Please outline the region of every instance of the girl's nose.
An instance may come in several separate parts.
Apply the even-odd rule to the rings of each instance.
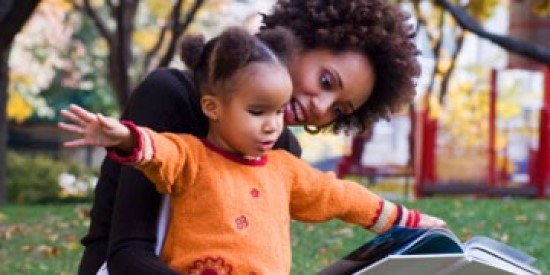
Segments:
[[[283,117],[279,115],[274,115],[269,118],[268,118],[263,125],[262,130],[266,133],[271,133],[276,132],[281,126],[282,128],[283,118]]]

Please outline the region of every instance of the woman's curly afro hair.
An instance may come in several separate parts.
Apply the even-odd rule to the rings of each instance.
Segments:
[[[420,69],[417,59],[418,51],[414,39],[414,29],[408,21],[409,17],[400,7],[382,0],[279,0],[275,6],[272,13],[268,15],[263,15],[263,22],[262,31],[281,26],[285,27],[292,31],[301,42],[304,50],[315,49],[329,49],[336,52],[349,51],[357,51],[365,54],[373,64],[376,76],[374,88],[370,97],[365,103],[351,114],[337,118],[332,126],[334,131],[345,130],[356,130],[363,131],[371,128],[374,122],[382,118],[389,119],[390,114],[399,110],[403,105],[411,102],[415,94],[416,79],[420,73]]]

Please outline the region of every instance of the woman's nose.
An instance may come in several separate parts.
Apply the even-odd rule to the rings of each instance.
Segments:
[[[332,94],[324,93],[326,94],[319,95],[316,97],[311,98],[311,105],[312,119],[315,119],[316,121],[323,120],[329,116],[331,115],[330,109],[333,104],[334,100],[334,96]]]

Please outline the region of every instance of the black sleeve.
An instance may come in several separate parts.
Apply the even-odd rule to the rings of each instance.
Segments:
[[[276,149],[284,149],[288,151],[294,155],[299,158],[301,157],[302,150],[300,145],[297,139],[293,133],[292,133],[288,127],[285,127],[282,132],[281,136],[280,137],[277,141],[274,147]]]
[[[95,274],[100,267],[104,263],[107,254],[108,238],[111,224],[112,208],[114,201],[117,188],[120,165],[113,162],[109,159],[105,158],[101,166],[101,172],[94,193],[94,199],[90,215],[90,224],[88,234],[83,238],[81,242],[85,249],[79,265],[78,272],[79,275]]]
[[[108,264],[110,274],[176,274],[173,270],[169,269],[154,253],[156,238],[157,221],[161,196],[155,189],[153,184],[138,171],[132,167],[124,166],[121,170],[115,204],[113,210],[112,225],[110,233]],[[181,73],[174,70],[161,69],[151,73],[141,84],[132,95],[126,110],[122,118],[130,120],[139,125],[146,126],[158,131],[183,132],[199,136],[204,135],[207,127],[205,118],[199,113],[194,99],[190,97],[189,89],[194,89]]]

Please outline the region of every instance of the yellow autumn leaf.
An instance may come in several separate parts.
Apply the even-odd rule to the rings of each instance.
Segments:
[[[430,117],[436,119],[440,117],[442,112],[441,104],[439,102],[438,98],[437,98],[433,96],[429,98],[430,102]]]
[[[142,29],[144,30],[139,30],[134,32],[132,37],[133,41],[133,43],[143,50],[147,51],[151,50],[154,46],[156,42],[158,37],[158,33],[156,29]]]
[[[468,7],[468,11],[476,18],[483,21],[487,19],[492,16],[493,13],[498,5],[501,4],[499,0],[471,0],[469,3]]]
[[[533,4],[532,9],[533,13],[537,15],[542,17],[546,17],[550,16],[550,0],[536,0]]]
[[[42,2],[41,5],[46,5],[55,7],[62,10],[71,10],[73,7],[73,5],[71,1],[69,0],[46,0]]]
[[[166,19],[168,18],[173,7],[173,1],[169,0],[147,0],[146,4],[151,14],[152,14],[157,18],[162,19]]]
[[[109,51],[109,46],[106,40],[104,39],[96,39],[93,43],[92,52],[93,50],[94,54],[104,56],[108,55]]]
[[[10,84],[10,85],[14,85],[16,84],[21,85],[26,87],[31,86],[32,82],[32,80],[30,76],[26,74],[20,73],[13,71],[11,71],[9,76]]]
[[[24,99],[19,93],[10,91],[7,106],[7,115],[8,119],[13,120],[18,123],[22,123],[32,115],[32,107]]]
[[[91,0],[91,5],[94,7],[101,7],[105,5],[105,0]]]
[[[520,105],[514,102],[506,101],[508,102],[500,102],[497,106],[498,114],[499,118],[501,118],[507,120],[516,117],[520,115],[522,111]]]
[[[78,250],[76,249],[80,248],[80,243],[75,241],[71,241],[71,242],[64,243],[66,244],[64,245],[67,250],[71,251]]]

